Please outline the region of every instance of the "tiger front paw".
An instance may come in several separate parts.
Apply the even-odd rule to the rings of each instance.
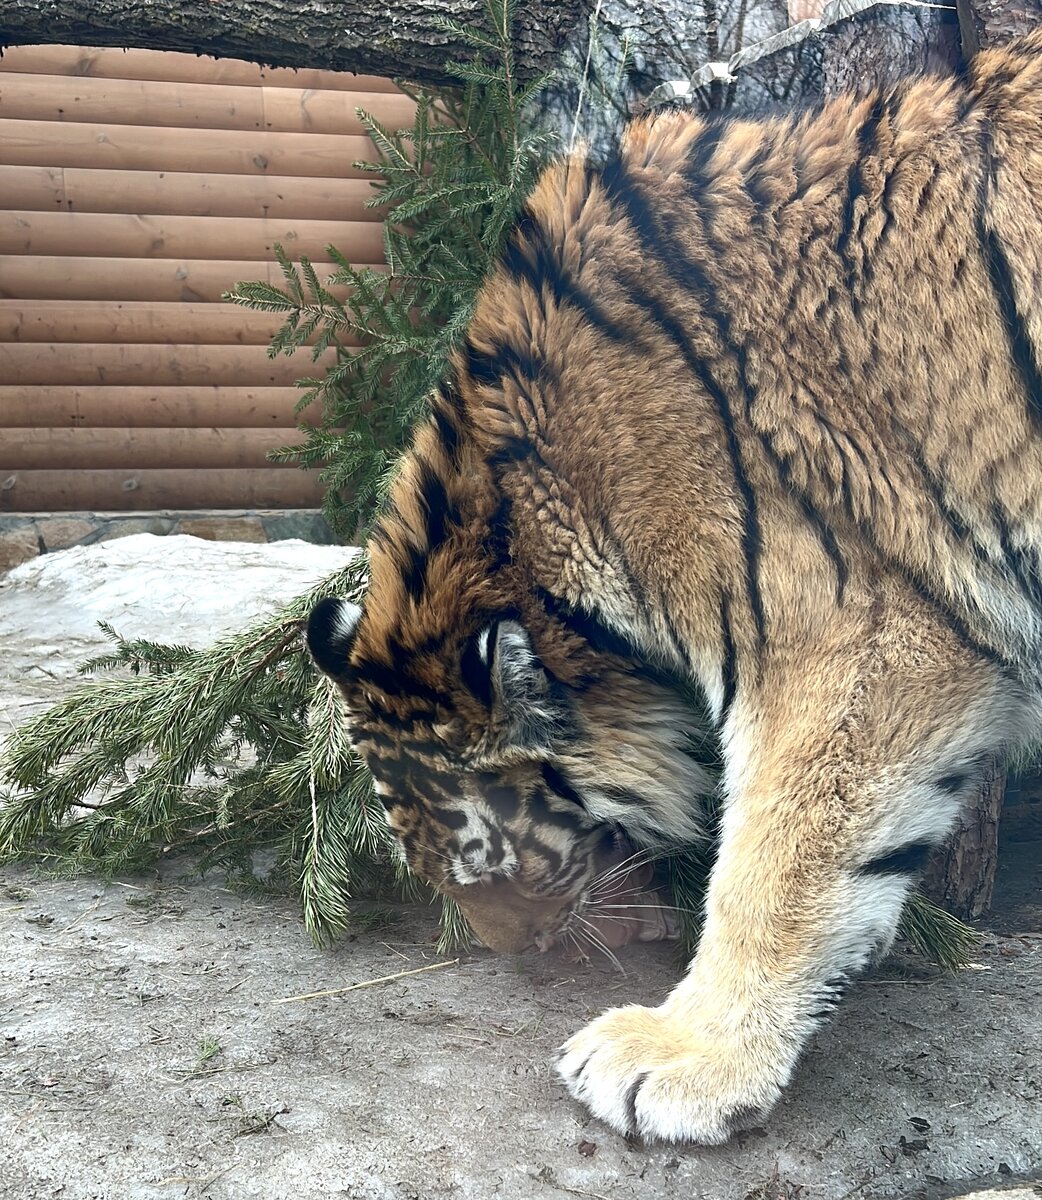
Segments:
[[[631,1006],[610,1010],[576,1034],[563,1047],[557,1070],[571,1094],[616,1131],[658,1141],[715,1144],[725,1142],[735,1131],[755,1123],[774,1106],[791,1071],[769,1047],[714,1040],[663,1009]]]

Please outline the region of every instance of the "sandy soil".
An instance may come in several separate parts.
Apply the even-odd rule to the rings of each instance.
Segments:
[[[605,1005],[662,998],[676,975],[671,946],[633,947],[624,952],[625,977],[597,965],[570,965],[549,957],[497,958],[481,952],[424,973],[317,999],[284,1002],[286,997],[354,984],[444,961],[432,949],[433,920],[425,909],[374,914],[370,927],[328,952],[310,946],[292,903],[239,897],[215,883],[186,883],[173,863],[156,877],[108,883],[43,879],[22,868],[0,872],[0,1195],[11,1200],[143,1200],[158,1197],[391,1200],[683,1197],[687,1200],[845,1200],[849,1197],[948,1197],[963,1189],[1042,1177],[1042,845],[1019,842],[1005,856],[998,903],[977,969],[950,976],[924,974],[914,961],[893,961],[862,983],[810,1048],[794,1087],[767,1126],[718,1149],[643,1147],[609,1134],[569,1100],[549,1070],[555,1046]],[[106,615],[125,632],[200,643],[303,587],[342,561],[344,552],[317,547],[193,545],[191,539],[136,538],[44,558],[0,581],[0,712],[11,723],[68,690],[76,662],[96,649],[92,620]]]

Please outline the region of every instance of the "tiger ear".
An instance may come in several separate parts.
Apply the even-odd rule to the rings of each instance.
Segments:
[[[505,619],[483,628],[467,645],[460,663],[466,685],[490,708],[494,723],[502,732],[502,747],[534,751],[550,747],[563,720],[563,710],[559,699],[555,697],[550,678],[536,655],[527,631],[518,621]]]
[[[319,602],[311,612],[308,622],[306,639],[309,650],[317,666],[326,674],[338,679],[347,673],[348,662],[363,611],[360,606],[348,601],[333,597],[327,597]]]

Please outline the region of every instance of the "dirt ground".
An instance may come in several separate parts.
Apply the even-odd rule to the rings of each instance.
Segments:
[[[642,1147],[608,1133],[569,1100],[550,1070],[555,1046],[606,1005],[660,1000],[677,974],[671,946],[632,947],[623,958],[627,973],[545,957],[499,958],[480,952],[420,974],[315,999],[286,999],[445,962],[432,949],[433,919],[426,909],[375,913],[367,928],[329,952],[311,947],[292,903],[239,897],[216,882],[185,882],[176,863],[154,878],[60,881],[15,868],[0,872],[0,1190],[3,1200],[140,1200],[174,1197],[387,1200],[525,1200],[681,1198],[699,1200],[843,1200],[849,1197],[949,1197],[972,1186],[1000,1186],[1042,1177],[1042,844],[1020,841],[1009,846],[978,969],[938,977],[908,958],[893,960],[863,982],[811,1045],[792,1090],[766,1125],[719,1149]],[[46,557],[0,581],[0,722],[15,723],[70,688],[74,665],[98,644],[90,622],[107,615],[126,633],[202,642],[336,566],[344,552],[309,546],[269,560],[276,547],[190,545],[190,539],[131,539]]]

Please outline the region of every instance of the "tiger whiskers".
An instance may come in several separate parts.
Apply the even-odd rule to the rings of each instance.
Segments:
[[[590,957],[580,942],[574,931],[566,928],[563,932],[568,943],[570,943],[578,957],[578,961],[586,963],[590,962]]]
[[[594,891],[614,882],[625,882],[625,876],[632,871],[654,862],[657,856],[655,851],[649,850],[640,850],[618,863],[613,865],[592,880],[588,890]]]
[[[684,913],[700,917],[704,914],[697,910],[664,903],[648,903],[646,904],[606,904],[598,906],[598,916],[603,912],[607,915],[607,910],[618,909],[651,909],[655,911]]]
[[[622,860],[609,866],[597,877],[597,881],[606,880],[616,875],[643,865],[652,861],[657,857],[657,852],[650,848],[644,848],[635,851]]]
[[[625,977],[626,972],[619,959],[600,937],[594,926],[579,913],[573,913],[573,919],[580,923],[581,928],[575,932],[603,954],[616,968]]]

